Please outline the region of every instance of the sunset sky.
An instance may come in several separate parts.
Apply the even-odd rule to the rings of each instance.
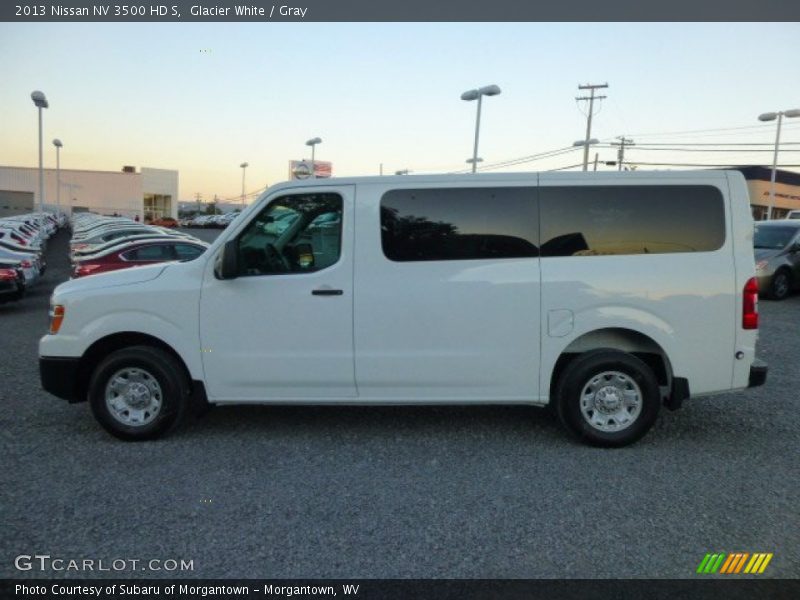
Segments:
[[[37,116],[29,93],[42,89],[51,104],[44,117],[47,166],[55,166],[54,136],[63,140],[62,168],[117,171],[125,164],[179,170],[181,201],[200,191],[205,196],[237,197],[241,186],[241,162],[248,161],[248,191],[286,179],[289,160],[311,157],[304,141],[319,135],[316,159],[332,161],[334,176],[369,175],[409,168],[414,173],[458,171],[472,153],[476,103],[459,100],[462,91],[489,84],[499,84],[503,94],[483,100],[480,153],[485,165],[571,146],[585,135],[586,118],[576,100],[578,83],[608,83],[607,98],[597,108],[592,135],[604,142],[624,134],[638,143],[764,143],[732,152],[684,152],[633,147],[627,156],[635,162],[771,164],[776,123],[761,124],[756,117],[763,112],[800,108],[800,24],[554,24],[251,23],[1,24],[0,29],[0,165],[37,166]],[[800,165],[800,118],[785,120],[780,164]],[[504,170],[545,170],[579,164],[582,152],[574,150],[552,158],[511,166]],[[600,148],[600,160],[614,160],[615,150]]]

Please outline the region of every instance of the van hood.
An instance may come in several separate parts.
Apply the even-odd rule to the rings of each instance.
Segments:
[[[168,266],[168,262],[159,264],[136,267],[92,275],[68,281],[57,286],[53,292],[54,296],[76,292],[83,292],[91,290],[137,284],[153,280],[160,276]]]

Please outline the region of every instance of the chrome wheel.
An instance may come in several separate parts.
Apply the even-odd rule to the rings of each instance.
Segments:
[[[634,423],[641,413],[643,401],[641,389],[629,375],[619,371],[604,371],[592,377],[584,386],[581,393],[580,404],[582,416],[591,427],[603,432],[616,432],[626,429]]]
[[[116,420],[124,425],[137,427],[146,425],[152,422],[160,412],[163,402],[163,396],[160,384],[149,372],[143,369],[134,367],[128,367],[119,370],[110,377],[105,388],[105,402],[111,416]]]

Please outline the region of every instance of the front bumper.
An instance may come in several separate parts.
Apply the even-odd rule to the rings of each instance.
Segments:
[[[57,397],[67,400],[72,403],[78,402],[82,399],[77,397],[77,390],[79,359],[70,357],[39,357],[40,378],[43,389]]]
[[[748,387],[755,387],[763,385],[766,382],[768,370],[768,365],[761,360],[755,359],[751,365],[750,370]]]

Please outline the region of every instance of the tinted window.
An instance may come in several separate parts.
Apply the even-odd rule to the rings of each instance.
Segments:
[[[284,196],[273,201],[252,220],[238,239],[238,262],[241,275],[259,275],[318,271],[336,263],[340,257],[343,200],[338,194],[325,193]]]
[[[174,256],[172,250],[172,246],[168,244],[158,245],[142,247],[129,251],[123,255],[126,260],[133,261],[164,261],[173,260]]]
[[[203,248],[187,244],[177,244],[174,246],[177,259],[183,261],[193,260],[199,256],[204,252]]]
[[[756,224],[754,235],[754,248],[759,249],[782,249],[786,247],[792,239],[800,230],[798,227],[764,225]]]
[[[725,237],[725,215],[722,195],[715,187],[707,186],[583,186],[579,187],[544,187],[540,188],[542,256],[613,255],[712,251],[722,247]]]
[[[383,196],[380,207],[382,244],[385,256],[394,261],[427,261],[538,257],[538,225],[535,188],[461,188],[446,189],[393,190]]]

